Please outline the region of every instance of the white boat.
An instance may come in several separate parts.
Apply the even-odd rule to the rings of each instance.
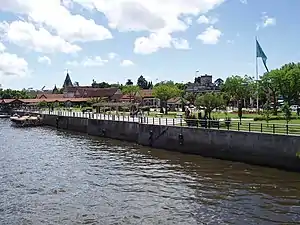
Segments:
[[[30,116],[23,116],[15,115],[11,117],[10,118],[11,122],[12,120],[12,125],[19,127],[29,127],[38,126],[42,125],[42,120],[40,116],[34,116],[28,115]]]
[[[10,118],[10,115],[6,114],[0,114],[0,118]]]

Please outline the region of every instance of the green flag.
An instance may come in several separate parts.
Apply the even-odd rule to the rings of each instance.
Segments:
[[[265,54],[258,41],[256,39],[256,57],[258,58],[262,58],[263,63],[267,71],[268,73],[269,71],[266,64],[267,58],[267,56]]]

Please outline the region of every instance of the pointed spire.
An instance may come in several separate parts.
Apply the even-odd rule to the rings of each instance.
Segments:
[[[55,85],[52,92],[54,94],[58,93],[58,90],[56,84]]]
[[[73,84],[71,80],[70,76],[68,72],[68,69],[67,72],[65,80],[63,86],[63,88],[72,87],[73,87]]]

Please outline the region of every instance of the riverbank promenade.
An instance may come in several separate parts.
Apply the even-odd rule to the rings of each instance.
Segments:
[[[36,113],[44,115],[52,115],[70,117],[85,118],[99,120],[103,120],[118,121],[140,123],[152,125],[172,126],[183,127],[196,127],[200,129],[217,129],[235,131],[264,133],[275,134],[296,135],[300,135],[300,124],[290,124],[276,123],[276,121],[271,121],[268,123],[264,121],[253,121],[253,119],[245,118],[240,121],[239,119],[232,119],[228,122],[223,119],[215,120],[203,120],[187,119],[180,117],[165,117],[157,116],[159,117],[149,116],[131,116],[127,114],[122,113],[118,114],[109,114],[86,112],[72,112],[64,110],[55,110],[51,111],[47,110],[29,111],[20,110],[19,112],[26,113]]]

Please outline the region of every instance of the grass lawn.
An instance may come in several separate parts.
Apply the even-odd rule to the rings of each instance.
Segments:
[[[160,116],[164,118],[174,118],[178,115],[182,115],[185,113],[181,112],[168,112],[168,113],[167,115],[159,113],[160,112],[150,112],[149,115],[149,117],[158,117]]]
[[[229,113],[226,115],[225,113],[221,112],[213,112],[211,115],[212,118],[221,119],[223,119],[227,117],[235,119],[239,118],[237,113]],[[253,118],[259,116],[259,114],[255,113],[251,113],[253,114],[243,114],[242,118]]]
[[[227,128],[224,122],[220,122],[219,128],[217,127],[210,128],[213,129],[227,130],[238,131],[254,132],[265,133],[286,134],[289,134],[300,135],[300,118],[299,120],[295,120],[291,121],[287,126],[286,121],[282,120],[278,120],[273,123],[269,121],[269,124],[264,121],[255,122],[251,121],[242,121],[242,124],[237,121],[232,121],[228,129],[228,126]],[[183,122],[182,126],[186,126],[188,125],[184,122]],[[181,126],[180,124],[176,124],[177,126]]]

